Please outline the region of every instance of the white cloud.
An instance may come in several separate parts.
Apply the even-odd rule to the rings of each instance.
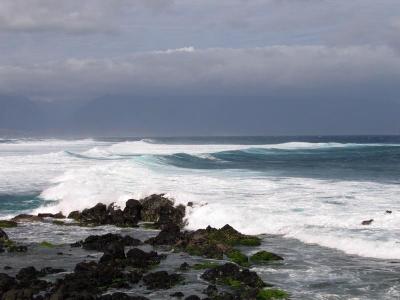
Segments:
[[[119,28],[118,20],[127,8],[141,6],[153,9],[165,6],[156,0],[136,0],[132,1],[122,0],[86,0],[82,1],[74,0],[63,1],[55,0],[0,0],[0,30],[13,32],[58,31],[69,33],[108,32]]]
[[[367,46],[349,47],[305,46],[272,46],[274,47],[239,49],[225,49],[219,48],[200,50],[189,48],[173,51],[138,53],[123,57],[100,59],[68,59],[63,61],[32,65],[0,65],[0,92],[9,93],[21,93],[30,97],[47,99],[70,98],[92,98],[106,94],[139,92],[146,93],[177,91],[221,93],[252,92],[262,95],[272,90],[281,91],[288,89],[324,89],[328,90],[358,86],[367,96],[370,88],[381,90],[384,95],[386,88],[395,88],[400,86],[400,55],[389,47],[371,47]]]

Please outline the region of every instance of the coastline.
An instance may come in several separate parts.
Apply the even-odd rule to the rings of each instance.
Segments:
[[[32,224],[62,227],[70,229],[86,227],[95,230],[102,225],[102,235],[90,235],[84,240],[71,244],[54,244],[47,241],[28,245],[25,249],[7,248],[3,240],[3,248],[5,252],[1,256],[3,299],[23,299],[23,295],[30,294],[33,299],[146,299],[194,299],[286,299],[290,296],[284,291],[264,282],[255,272],[248,269],[261,264],[279,263],[283,258],[264,251],[250,257],[243,254],[242,249],[250,249],[261,245],[261,239],[255,236],[245,236],[227,225],[221,229],[208,228],[204,230],[190,231],[184,230],[184,206],[174,206],[173,202],[162,195],[153,195],[140,201],[129,199],[124,210],[110,206],[106,208],[100,204],[90,209],[70,214],[70,220],[59,214],[19,215],[12,220],[19,224],[9,223],[11,227],[28,229]],[[91,283],[79,290],[76,281],[84,279]],[[122,234],[110,233],[120,229]],[[7,288],[4,283],[6,279],[10,282]],[[146,256],[151,254],[152,257],[149,262]],[[89,273],[86,267],[93,268]],[[19,242],[10,243],[21,246]],[[89,244],[91,239],[96,241]]]

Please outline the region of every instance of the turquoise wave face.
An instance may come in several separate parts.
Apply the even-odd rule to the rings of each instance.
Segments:
[[[181,168],[196,169],[241,169],[252,170],[280,176],[293,176],[323,178],[352,179],[394,181],[400,180],[400,146],[360,146],[337,147],[322,149],[294,149],[290,150],[274,149],[252,148],[242,150],[226,151],[197,155],[193,155],[185,153],[179,153],[171,155],[154,155],[153,158],[158,158],[160,163]],[[150,160],[154,163],[154,159]]]
[[[40,207],[44,203],[43,199],[39,199],[39,193],[34,193],[30,194],[15,195],[7,194],[0,194],[0,215],[5,215],[12,214],[16,212],[26,211]]]

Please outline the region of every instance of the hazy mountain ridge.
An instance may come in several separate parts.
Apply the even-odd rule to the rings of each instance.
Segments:
[[[84,102],[36,102],[24,97],[8,96],[0,96],[0,135],[27,135],[116,136],[163,136],[186,135],[280,135],[295,134],[299,135],[340,134],[400,134],[400,123],[396,112],[400,111],[400,104],[395,102],[386,102],[376,110],[373,116],[368,111],[377,106],[376,102],[360,100],[350,102],[342,101],[331,101],[329,94],[321,101],[322,95],[311,95],[309,99],[298,99],[294,96],[280,97],[273,95],[260,96],[226,95],[186,95],[177,93],[176,95],[155,95],[151,96],[133,95],[109,95]],[[392,128],[389,133],[386,128]]]

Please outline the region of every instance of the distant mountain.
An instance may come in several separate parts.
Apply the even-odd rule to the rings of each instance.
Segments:
[[[39,130],[43,128],[46,124],[46,115],[42,111],[38,105],[28,99],[23,97],[15,96],[0,95],[0,129],[4,132],[8,131],[12,132],[19,131],[17,132],[25,131],[30,132]]]
[[[360,98],[349,102],[344,95],[337,100],[335,95],[310,94],[308,98],[300,99],[294,96],[286,97],[279,97],[273,94],[263,96],[247,95],[221,95],[203,93],[187,94],[177,92],[176,95],[167,94],[150,96],[134,95],[109,95],[89,101],[41,102],[35,102],[23,97],[0,95],[0,135],[71,136],[143,136],[240,135],[279,135],[358,134],[398,134],[400,129],[398,114],[400,107],[398,102],[379,99],[370,102]],[[372,116],[369,111],[375,112]]]

